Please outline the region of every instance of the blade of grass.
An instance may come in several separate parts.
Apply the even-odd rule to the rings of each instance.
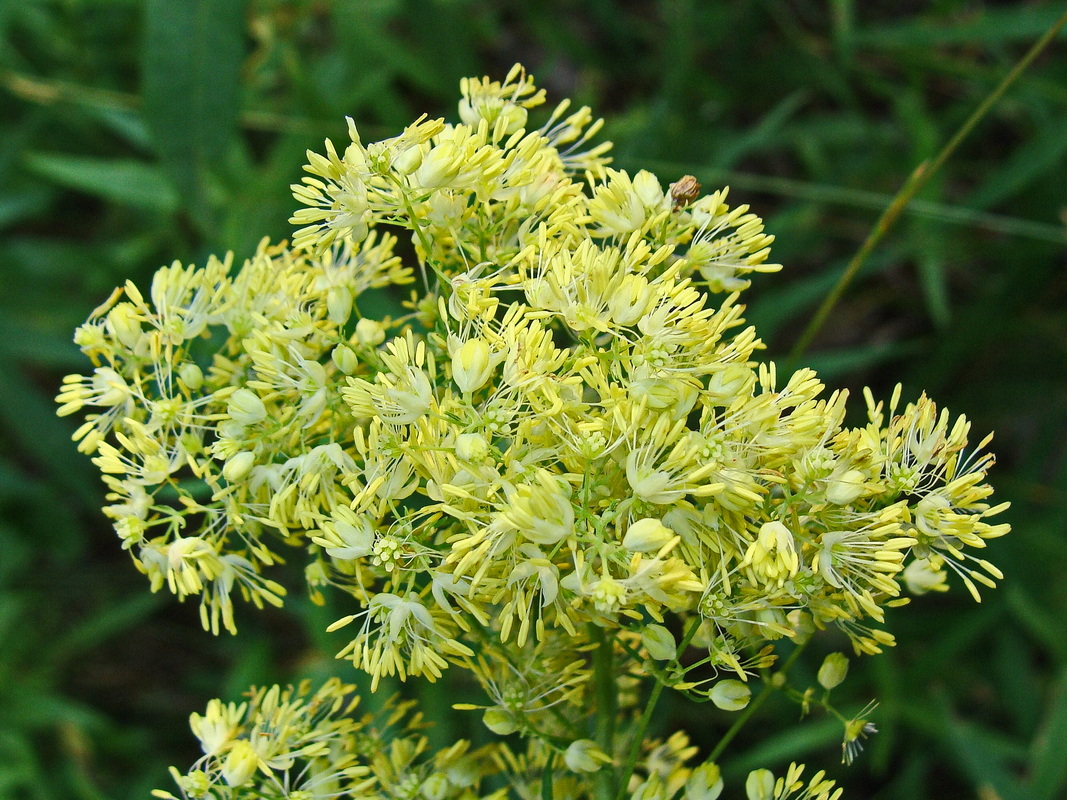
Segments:
[[[173,212],[177,208],[178,198],[172,185],[161,170],[145,162],[127,159],[108,159],[48,153],[32,153],[27,155],[25,165],[30,171],[59,185],[97,196],[109,201],[165,213]]]
[[[996,88],[988,95],[956,132],[932,161],[920,163],[908,178],[878,219],[873,229],[849,264],[834,288],[825,299],[798,340],[788,359],[787,372],[808,347],[824,324],[856,273],[873,250],[894,224],[910,201],[940,169],[961,143],[1040,53],[1045,49],[1067,22],[1067,10],[1056,21],[1015,65]]]
[[[1053,690],[1047,714],[1033,742],[1031,751],[1028,788],[1036,800],[1051,800],[1063,796],[1062,792],[1067,783],[1067,760],[1063,757],[1067,749],[1067,669],[1062,673]]]
[[[175,181],[194,220],[207,231],[212,227],[205,178],[215,168],[236,135],[240,87],[240,69],[244,48],[244,2],[240,0],[148,0],[145,9],[145,33],[143,53],[144,116],[163,163]]]

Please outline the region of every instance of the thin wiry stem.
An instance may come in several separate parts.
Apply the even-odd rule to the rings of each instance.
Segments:
[[[716,761],[731,741],[767,699],[776,686],[772,680],[766,678],[761,692],[748,704],[721,738],[709,756],[708,761]],[[805,647],[806,643],[797,646],[783,665],[780,671],[782,675],[786,675]]]
[[[1010,86],[1020,77],[1034,59],[1045,49],[1067,22],[1066,10],[1045,33],[1014,66],[995,89],[990,93],[960,127],[933,160],[920,163],[910,175],[877,220],[874,227],[848,265],[838,281],[819,307],[789,355],[788,366],[790,372],[795,362],[806,350],[821,329],[844,292],[873,250],[895,223],[910,201],[940,169],[961,143],[999,100]]]

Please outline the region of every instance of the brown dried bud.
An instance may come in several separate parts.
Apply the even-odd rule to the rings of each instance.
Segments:
[[[670,194],[673,200],[674,209],[680,208],[692,202],[698,197],[702,187],[695,177],[689,175],[685,175],[676,182],[670,185]]]

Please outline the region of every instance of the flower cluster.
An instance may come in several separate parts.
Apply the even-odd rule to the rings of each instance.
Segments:
[[[545,97],[519,67],[503,81],[464,80],[457,124],[422,118],[392,139],[364,145],[351,121],[347,145],[309,154],[292,245],[266,243],[236,272],[228,260],[160,269],[147,298],[128,282],[75,335],[97,369],[65,380],[59,413],[90,412],[75,437],[104,474],[115,530],[155,589],[198,598],[205,628],[235,630],[233,596],[278,606],[285,589],[267,574],[284,552],[303,550],[313,600],[329,587],[348,596],[352,611],[330,627],[349,632],[340,653],[378,682],[386,676],[438,678],[450,664],[469,670],[486,690],[485,721],[492,731],[528,736],[530,752],[499,757],[515,775],[559,762],[577,774],[620,765],[636,797],[717,797],[717,767],[685,773],[638,767],[642,743],[609,729],[594,744],[583,733],[600,679],[621,668],[735,710],[747,704],[749,679],[775,662],[775,641],[804,642],[816,628],[837,627],[861,654],[892,644],[883,611],[913,593],[945,589],[953,571],[974,596],[1001,574],[975,553],[1009,528],[987,520],[1001,510],[984,479],[993,457],[968,446],[969,425],[922,398],[901,407],[898,390],[886,406],[867,394],[867,424],[847,428],[845,392],[828,392],[809,368],[786,376],[754,357],[761,346],[738,301],[753,272],[776,272],[761,219],[686,175],[665,188],[656,175],[610,169],[604,145],[589,144],[601,121],[562,102],[537,129],[528,120]],[[283,788],[282,765],[335,753],[344,780],[363,781],[369,772],[346,765],[350,746],[292,735],[274,756],[233,732],[252,722],[244,707],[218,707],[194,724],[220,738],[194,782],[257,774]],[[805,786],[792,768],[779,780],[764,771],[749,776],[749,798],[837,797],[820,774]],[[370,315],[367,290],[418,282],[421,288],[391,316]],[[268,692],[249,708],[289,707]]]

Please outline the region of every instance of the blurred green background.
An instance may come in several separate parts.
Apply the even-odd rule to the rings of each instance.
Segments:
[[[285,238],[305,148],[344,138],[344,115],[354,116],[366,141],[390,135],[421,113],[453,116],[461,76],[503,73],[521,60],[555,101],[569,95],[609,119],[603,135],[616,142],[616,167],[653,169],[667,182],[692,172],[710,189],[722,184],[767,219],[784,272],[755,279],[749,311],[774,357],[782,357],[914,165],[932,155],[1062,10],[1062,3],[822,0],[513,2],[478,0],[0,0],[0,798],[139,798],[169,782],[164,767],[197,758],[186,717],[213,696],[235,698],[249,684],[335,670],[322,637],[323,618],[297,593],[285,610],[260,614],[242,608],[238,639],[202,634],[194,607],[149,594],[99,511],[103,491],[91,465],[68,441],[76,422],[56,419],[52,400],[62,374],[88,368],[69,340],[74,327],[127,276],[143,286],[158,265],[231,249],[246,257],[262,235]],[[1067,39],[1061,36],[1002,100],[881,244],[805,359],[834,387],[871,385],[885,397],[899,379],[910,399],[923,390],[974,421],[977,438],[993,428],[999,462],[992,476],[1016,530],[989,548],[1006,579],[976,607],[964,591],[921,599],[890,617],[901,645],[884,656],[853,664],[842,707],[851,712],[877,696],[879,733],[852,768],[839,766],[840,727],[820,716],[796,725],[796,707],[772,701],[727,752],[735,788],[744,770],[802,759],[829,770],[855,798],[1054,800],[1067,794],[1067,186]],[[707,727],[708,708],[669,707],[658,724]],[[797,674],[812,680],[819,652]]]

